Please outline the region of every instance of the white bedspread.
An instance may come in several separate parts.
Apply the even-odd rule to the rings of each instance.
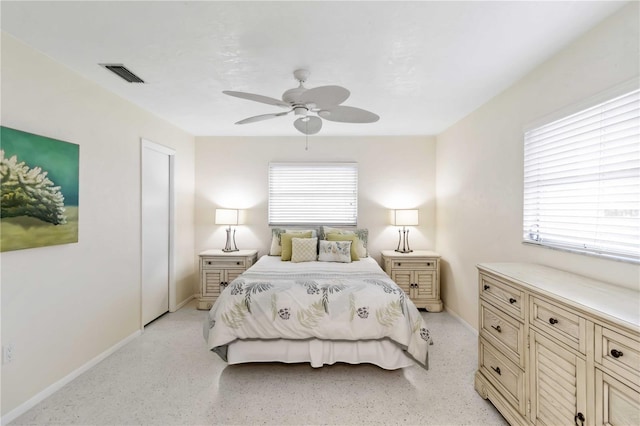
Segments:
[[[364,258],[353,263],[312,262],[294,263],[281,261],[279,257],[263,256],[258,262],[230,284],[217,299],[204,324],[204,334],[210,348],[226,360],[227,345],[237,339],[286,339],[297,340],[314,338],[324,340],[347,341],[389,339],[404,349],[418,362],[426,367],[428,347],[431,342],[429,332],[417,308],[405,294],[386,274],[372,258]]]

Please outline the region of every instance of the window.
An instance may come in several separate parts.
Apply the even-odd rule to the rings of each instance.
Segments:
[[[524,242],[634,262],[640,262],[640,90],[636,90],[525,132],[524,143],[524,200],[523,231]]]
[[[357,225],[357,192],[358,170],[356,163],[269,163],[269,224],[278,226],[312,224]]]

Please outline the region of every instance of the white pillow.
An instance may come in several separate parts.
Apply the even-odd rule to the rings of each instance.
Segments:
[[[292,252],[291,261],[292,263],[313,261],[317,261],[317,246],[318,238],[292,238]]]
[[[351,263],[351,247],[352,241],[334,241],[320,240],[319,253],[318,260],[326,262],[334,262]]]

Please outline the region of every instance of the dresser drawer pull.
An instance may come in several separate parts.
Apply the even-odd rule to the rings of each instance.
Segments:
[[[623,356],[623,352],[620,351],[615,349],[612,349],[610,352],[611,356],[615,357],[613,358],[618,358]]]
[[[550,318],[549,319],[549,323],[553,325],[558,323],[558,320],[552,317]]]
[[[239,261],[235,263],[237,264],[235,265],[241,265],[241,262]]]
[[[500,325],[497,326],[491,325],[492,329],[493,327],[497,332],[501,333],[501,329]]]
[[[584,424],[585,419],[584,415],[580,412],[575,416],[574,417],[574,422],[576,426],[583,426]],[[581,423],[579,424],[578,425],[578,421],[579,419]]]
[[[518,301],[514,298],[510,298],[509,301],[510,304],[513,304],[517,302]]]
[[[499,367],[495,367],[491,366],[491,370],[492,369],[499,375],[501,375],[501,371]]]
[[[401,263],[397,263],[397,266],[401,266],[402,264]]]
[[[427,265],[428,266],[430,267],[432,264],[428,262]]]
[[[484,290],[489,290],[490,288],[490,286],[486,284],[484,286]]]

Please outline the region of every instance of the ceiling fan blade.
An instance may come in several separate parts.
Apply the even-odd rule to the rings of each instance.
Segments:
[[[338,105],[345,101],[350,95],[349,90],[339,86],[332,85],[330,86],[322,86],[306,90],[300,97],[300,102],[305,104],[314,103],[318,109],[328,109]]]
[[[274,98],[250,93],[233,91],[223,91],[224,94],[231,96],[263,103],[271,105],[289,108],[292,106],[288,103]]]
[[[278,113],[264,114],[247,118],[239,121],[234,124],[246,124],[265,120],[277,117],[286,115],[293,111],[294,110],[290,110],[290,111]]]
[[[299,118],[294,121],[294,127],[298,130],[304,134],[309,135],[318,133],[322,127],[322,121],[320,118],[312,116],[308,116],[304,118]]]
[[[328,109],[319,111],[318,115],[323,118],[330,121],[350,123],[370,123],[378,121],[380,117],[377,114],[358,108],[346,106],[336,106]]]

